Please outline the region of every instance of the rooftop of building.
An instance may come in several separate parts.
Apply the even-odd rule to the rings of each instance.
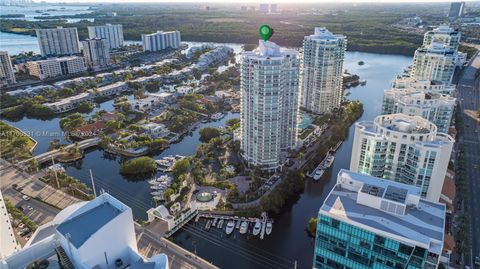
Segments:
[[[443,94],[433,90],[428,89],[426,90],[422,89],[410,88],[394,88],[384,91],[386,96],[394,96],[405,101],[405,100],[409,100],[414,99],[412,100],[418,101],[425,100],[434,101],[438,100],[443,101],[455,102],[456,98],[452,97],[447,94]]]
[[[158,30],[158,31],[153,33],[147,34],[143,34],[141,35],[148,36],[152,36],[160,34],[167,34],[176,33],[178,32],[179,34],[179,31],[166,31]]]
[[[415,242],[423,245],[432,252],[440,254],[444,233],[445,211],[445,206],[439,203],[435,203],[419,198],[415,203],[405,202],[405,214],[394,214],[373,206],[372,198],[367,198],[367,202],[363,203],[357,201],[359,193],[372,188],[376,187],[383,192],[384,199],[391,200],[386,197],[388,189],[392,188],[392,194],[399,195],[401,205],[404,196],[411,195],[414,197],[419,197],[420,188],[377,178],[352,172],[345,170],[341,170],[338,177],[348,179],[341,182],[339,180],[328,196],[320,209],[320,213],[373,232],[381,235],[405,242]],[[358,184],[361,183],[361,189],[352,187],[350,184]],[[378,197],[378,193],[369,194],[365,193],[370,197]],[[399,200],[396,197],[393,201]],[[411,201],[411,197],[406,199]]]
[[[345,39],[347,38],[343,35],[340,35],[334,34],[327,29],[323,27],[315,27],[314,32],[314,34],[304,37],[307,39],[317,40],[330,41],[337,41],[340,39]]]
[[[71,56],[55,57],[42,60],[32,61],[30,62],[34,63],[39,63],[39,64],[48,62],[57,61],[57,62],[62,61],[76,60],[81,59],[83,60],[83,57],[81,56],[74,56],[75,55]]]
[[[290,57],[294,56],[298,55],[294,49],[290,49],[282,48],[274,42],[268,41],[259,40],[259,46],[256,50],[252,51],[247,51],[242,54],[244,57],[262,59],[282,59],[286,57]]]
[[[81,247],[90,237],[112,220],[122,213],[122,211],[107,200],[104,200],[104,202],[94,207],[63,222],[57,227],[57,231],[61,233],[66,238],[77,248]]]
[[[410,116],[398,113],[398,114],[383,115],[375,117],[375,123],[380,127],[386,128],[387,130],[409,134],[425,134],[433,132],[436,132],[437,128],[434,124],[423,118],[418,116]]]

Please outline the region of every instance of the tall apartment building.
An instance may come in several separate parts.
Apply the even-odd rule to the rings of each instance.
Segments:
[[[454,139],[445,133],[437,133],[436,125],[418,116],[410,116],[402,114],[379,115],[374,121],[365,121],[356,123],[350,166],[351,171],[387,179],[421,188],[421,196],[435,203],[439,200],[453,145]]]
[[[123,46],[124,41],[123,32],[123,26],[120,24],[105,24],[107,25],[95,26],[89,26],[88,28],[89,38],[91,39],[98,38],[102,38],[106,39],[108,43],[109,49],[117,49]]]
[[[60,56],[71,55],[80,53],[79,42],[77,28],[70,28],[56,27],[58,28],[46,29],[36,29],[36,34],[42,56]]]
[[[433,123],[437,126],[437,131],[441,133],[448,133],[455,105],[456,98],[449,96],[451,95],[437,93],[432,91],[411,89],[400,89],[394,88],[384,91],[381,115],[401,113],[411,116],[419,116]]]
[[[464,13],[465,6],[465,2],[452,2],[450,8],[449,12],[448,17],[450,20],[453,20],[459,17],[462,17]]]
[[[85,60],[86,65],[91,69],[98,70],[107,67],[110,63],[110,57],[108,41],[103,38],[94,38],[92,39],[87,39],[84,41],[82,41],[83,49],[83,53]]]
[[[433,29],[426,32],[424,36],[423,45],[424,47],[428,46],[433,43],[439,43],[445,45],[448,50],[454,51],[458,50],[460,44],[461,38],[461,32],[456,30],[448,25],[441,25]]]
[[[11,59],[6,51],[0,51],[0,87],[11,85],[16,83],[16,80],[11,61]]]
[[[181,43],[181,37],[179,31],[172,31],[168,32],[158,31],[156,33],[148,34],[142,34],[143,50],[146,51],[158,51],[170,48],[176,49],[180,47]]]
[[[343,87],[342,83],[343,67],[347,41],[345,36],[333,34],[325,28],[316,27],[314,34],[304,38],[300,69],[301,101],[301,107],[311,112],[318,114],[329,112],[333,109],[339,107],[342,100]]]
[[[37,77],[41,80],[63,76],[83,72],[87,70],[87,66],[85,64],[84,57],[74,56],[69,56],[67,57],[53,58],[45,60],[35,61],[31,61],[26,63],[26,67],[30,75]]]
[[[297,130],[298,102],[298,60],[296,50],[282,49],[273,42],[259,41],[259,49],[252,52],[246,52],[242,54],[241,75],[241,131],[242,135],[241,144],[243,155],[250,165],[256,166],[268,170],[274,170],[284,162],[287,151],[296,145]]]
[[[432,43],[425,47],[421,47],[415,51],[411,74],[412,77],[417,80],[428,80],[450,84],[452,81],[459,57],[458,52],[448,49],[448,47],[441,43],[432,42]]]
[[[435,202],[431,202],[421,198],[421,192],[420,188],[390,181],[344,170],[340,170],[337,179],[337,183],[326,198],[318,213],[313,268],[391,268],[434,269],[438,266],[443,247],[446,205]]]

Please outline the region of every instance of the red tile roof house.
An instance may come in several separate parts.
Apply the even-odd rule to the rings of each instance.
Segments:
[[[92,137],[102,133],[105,128],[105,124],[106,122],[102,120],[100,120],[89,124],[87,124],[76,129],[72,135],[79,137]]]

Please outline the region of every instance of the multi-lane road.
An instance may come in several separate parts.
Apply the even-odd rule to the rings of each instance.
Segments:
[[[471,264],[471,260],[480,255],[480,162],[480,123],[477,113],[480,103],[480,77],[478,76],[480,68],[480,52],[469,64],[464,70],[462,75],[459,80],[457,86],[457,97],[460,106],[463,124],[461,127],[461,134],[458,142],[463,146],[466,165],[466,180],[468,181],[469,193],[465,206],[466,212],[470,217],[470,223],[472,238],[472,253],[466,263]]]

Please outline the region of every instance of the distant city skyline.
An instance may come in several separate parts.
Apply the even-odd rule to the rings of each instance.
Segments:
[[[340,0],[336,1],[328,0],[303,0],[299,1],[287,0],[267,1],[253,2],[255,1],[240,2],[233,0],[210,0],[206,1],[198,0],[70,0],[60,1],[52,0],[38,1],[32,1],[36,3],[44,2],[54,4],[67,3],[74,4],[79,3],[84,4],[111,3],[123,4],[130,3],[183,3],[204,4],[208,4],[212,3],[217,4],[221,4],[230,3],[238,5],[258,5],[262,3],[273,4],[304,4],[327,3],[375,3],[444,3],[450,3],[453,1],[447,0],[379,0],[374,2],[371,0]],[[474,0],[466,0],[462,2],[478,2],[480,1]]]

